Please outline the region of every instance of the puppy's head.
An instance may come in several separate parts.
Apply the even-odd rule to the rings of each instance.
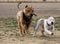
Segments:
[[[25,15],[28,16],[29,16],[34,13],[34,10],[32,6],[30,5],[31,6],[26,5],[24,11]]]
[[[55,23],[55,19],[53,17],[49,17],[48,20],[48,24],[50,25],[54,25]]]

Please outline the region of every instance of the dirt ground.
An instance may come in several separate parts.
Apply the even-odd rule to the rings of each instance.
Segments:
[[[18,32],[20,31],[18,31],[13,29],[13,31],[11,27],[11,29],[9,28],[10,29],[6,28],[2,29],[0,27],[0,44],[60,44],[60,33],[59,35],[60,31],[55,30],[54,34],[56,35],[52,36],[42,37],[40,31],[37,32],[37,37],[33,37],[32,35],[27,35],[23,37],[20,36]]]
[[[0,44],[60,44],[60,33],[59,35],[60,31],[56,29],[53,36],[42,37],[40,31],[37,32],[37,37],[33,37],[32,35],[26,35],[25,37],[21,37],[19,34],[19,31],[17,27],[17,23],[16,20],[13,19],[14,18],[16,17],[16,14],[18,10],[17,7],[17,3],[0,3]],[[20,9],[22,10],[26,4],[31,5],[29,4],[33,5],[34,9],[35,9],[35,13],[38,15],[37,18],[35,17],[32,19],[35,19],[36,18],[36,19],[40,17],[43,16],[41,17],[48,16],[60,17],[60,3],[25,3],[27,4],[23,3],[20,5]],[[2,19],[6,17],[8,17],[12,18],[12,19],[6,20]],[[34,26],[30,27],[31,29],[31,30],[35,29],[32,27]],[[60,26],[59,22],[58,21],[58,26],[59,24]],[[60,19],[57,20],[60,21]],[[60,28],[60,27],[59,25],[59,30]],[[32,33],[33,31],[30,32]],[[2,20],[3,20],[3,21],[2,22]],[[12,20],[12,21],[11,22],[11,20]],[[56,25],[57,25],[57,24],[56,23]]]

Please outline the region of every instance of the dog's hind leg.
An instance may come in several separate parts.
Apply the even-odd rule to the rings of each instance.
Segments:
[[[26,34],[30,34],[28,29],[25,30]]]
[[[25,27],[24,31],[25,29],[25,34],[30,34],[28,29],[26,25]]]
[[[40,26],[40,24],[41,20],[38,20],[36,26],[35,30],[34,31],[33,36],[36,36],[36,33],[38,29]]]
[[[20,18],[17,14],[17,22],[18,24],[17,25],[19,30],[20,26]]]

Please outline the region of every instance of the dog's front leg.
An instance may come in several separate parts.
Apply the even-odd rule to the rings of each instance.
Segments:
[[[21,33],[23,37],[25,34],[25,25],[21,23]]]
[[[51,28],[52,34],[53,36],[54,34],[54,32],[55,28],[53,24]]]
[[[44,23],[44,31],[48,33],[50,35],[54,34],[52,32],[48,30],[48,26],[45,20]]]
[[[23,35],[23,29],[21,23],[19,22],[18,24],[19,28],[19,32],[22,37]]]
[[[25,26],[25,34],[30,34],[27,26]]]

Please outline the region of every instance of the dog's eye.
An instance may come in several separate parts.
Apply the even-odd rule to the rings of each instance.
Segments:
[[[53,21],[51,18],[50,21]]]

